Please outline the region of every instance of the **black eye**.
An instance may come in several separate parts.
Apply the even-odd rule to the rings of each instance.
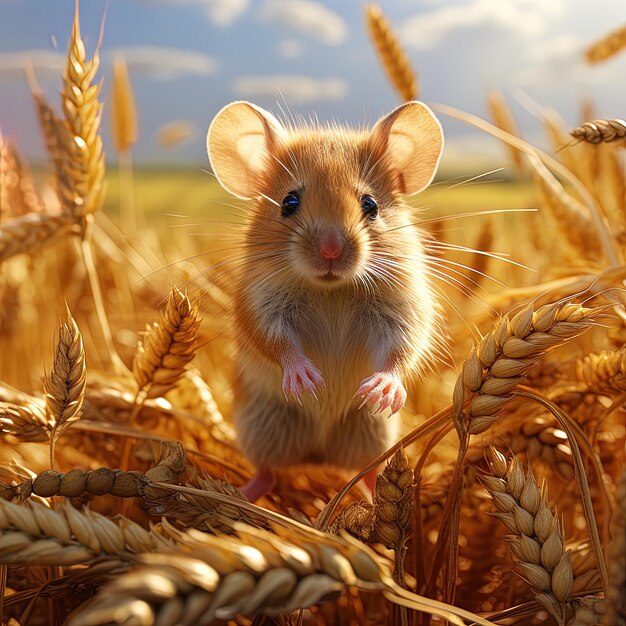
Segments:
[[[298,210],[300,206],[300,200],[299,195],[295,192],[289,192],[284,198],[281,205],[282,212],[281,210],[282,217],[289,217],[295,214]]]
[[[369,219],[375,219],[378,214],[378,205],[375,199],[371,196],[366,194],[366,195],[361,196],[360,202],[364,215]]]

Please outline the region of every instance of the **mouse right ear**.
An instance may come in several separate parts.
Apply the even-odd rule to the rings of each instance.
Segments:
[[[243,199],[251,199],[260,195],[260,180],[267,167],[269,154],[275,151],[275,146],[284,130],[276,118],[266,111],[249,102],[239,101],[230,104],[221,109],[211,123],[207,135],[207,151],[214,174],[222,186],[232,194]]]

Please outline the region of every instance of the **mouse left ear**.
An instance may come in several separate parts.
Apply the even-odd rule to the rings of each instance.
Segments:
[[[376,123],[370,134],[370,144],[375,159],[386,165],[394,174],[398,192],[407,195],[416,194],[428,186],[435,176],[443,150],[443,133],[441,125],[429,107],[419,101],[411,101],[400,106]]]

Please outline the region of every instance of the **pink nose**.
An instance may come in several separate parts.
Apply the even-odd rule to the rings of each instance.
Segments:
[[[326,230],[319,239],[319,251],[321,256],[326,259],[331,260],[337,259],[343,253],[344,245],[340,233],[335,230]]]

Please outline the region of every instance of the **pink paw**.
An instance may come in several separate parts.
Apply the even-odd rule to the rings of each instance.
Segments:
[[[391,414],[397,413],[404,405],[406,400],[407,395],[401,380],[396,374],[385,372],[378,372],[363,380],[354,397],[359,397],[363,399],[360,408],[367,404],[376,413],[380,413],[391,406]]]
[[[283,392],[286,398],[292,397],[301,403],[301,395],[303,390],[309,393],[317,399],[316,389],[324,386],[324,381],[320,372],[315,366],[311,360],[303,356],[299,356],[292,359],[283,366],[283,375],[282,386]]]

